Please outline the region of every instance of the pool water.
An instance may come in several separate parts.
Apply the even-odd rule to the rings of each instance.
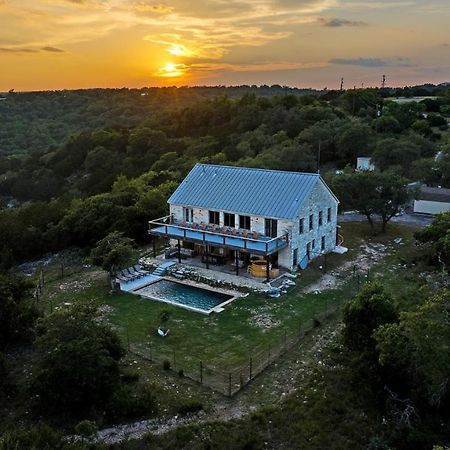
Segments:
[[[167,280],[162,280],[139,289],[134,292],[142,296],[156,299],[207,312],[219,305],[233,298],[232,295],[225,294],[218,292]]]

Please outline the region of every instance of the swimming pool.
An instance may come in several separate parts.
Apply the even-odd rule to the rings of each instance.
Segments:
[[[143,287],[134,291],[134,293],[144,297],[177,305],[184,308],[203,313],[208,314],[220,305],[228,302],[235,297],[232,295],[207,289],[203,289],[198,287],[164,279]]]

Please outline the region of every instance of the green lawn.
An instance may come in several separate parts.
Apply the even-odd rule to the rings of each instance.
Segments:
[[[106,278],[92,271],[73,275],[62,282],[70,284],[72,280],[90,279],[90,286],[84,288],[62,291],[59,287],[61,280],[54,281],[46,285],[45,308],[50,309],[49,296],[54,307],[62,303],[72,302],[82,298],[89,299],[101,305],[109,305],[108,318],[117,329],[125,343],[132,348],[160,360],[167,359],[186,372],[197,371],[200,361],[207,367],[224,372],[231,372],[248,363],[250,357],[268,352],[283,344],[286,335],[291,336],[299,332],[300,327],[310,327],[313,318],[319,318],[328,310],[335,309],[356,292],[357,284],[351,275],[353,270],[351,265],[339,275],[343,283],[336,289],[331,289],[318,293],[302,294],[301,290],[308,284],[316,282],[323,274],[320,261],[315,263],[300,276],[296,286],[279,299],[270,299],[263,295],[253,295],[235,300],[221,313],[207,316],[129,294],[110,295]],[[343,225],[341,233],[345,236],[345,243],[351,250],[345,255],[331,254],[327,259],[327,270],[336,272],[345,262],[357,257],[362,242],[392,244],[393,238],[401,236],[406,243],[397,249],[402,252],[411,246],[413,229],[391,225],[386,235],[370,237],[367,224],[348,223]],[[169,327],[172,333],[166,338],[158,337],[156,330],[160,324],[159,317],[162,310],[170,311]],[[375,271],[386,276],[390,273],[386,264],[393,264],[392,256],[378,263]]]

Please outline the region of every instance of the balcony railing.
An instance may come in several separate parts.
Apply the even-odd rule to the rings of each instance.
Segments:
[[[191,223],[175,221],[173,215],[169,215],[161,218],[149,221],[149,234],[176,239],[192,241],[205,245],[219,246],[260,254],[268,255],[277,252],[288,245],[288,234],[273,238],[246,230],[242,230],[230,227],[221,227],[211,224],[191,222]]]

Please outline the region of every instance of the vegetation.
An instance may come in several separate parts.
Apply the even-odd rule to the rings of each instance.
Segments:
[[[188,381],[201,360],[211,372],[237,369],[283,342],[287,331],[295,333],[308,321],[315,324],[313,341],[329,323],[333,335],[315,359],[303,359],[302,346],[295,350],[303,368],[290,376],[292,392],[277,399],[238,420],[185,425],[160,436],[151,434],[138,443],[125,442],[116,448],[309,448],[426,449],[449,443],[450,404],[448,334],[450,245],[450,214],[439,215],[430,227],[420,231],[388,224],[410,198],[405,184],[412,181],[450,187],[450,145],[447,119],[450,114],[450,92],[447,86],[424,86],[394,90],[362,89],[344,92],[294,91],[277,86],[227,88],[112,90],[11,94],[0,105],[0,428],[0,448],[98,449],[106,447],[90,441],[97,429],[120,421],[194,413],[208,407],[210,394]],[[166,200],[193,164],[200,162],[316,172],[317,167],[338,193],[343,207],[364,212],[370,224],[343,225],[349,263],[340,270],[342,256],[329,256],[326,267],[338,279],[336,288],[305,294],[300,289],[319,280],[324,268],[314,267],[302,273],[299,284],[277,304],[255,294],[234,303],[223,313],[208,318],[126,294],[111,294],[103,273],[89,267],[70,277],[61,269],[50,274],[42,293],[42,281],[33,275],[34,284],[13,274],[16,264],[54,252],[78,248],[85,259],[106,270],[125,267],[146,238],[147,220],[166,214]],[[363,285],[350,266],[361,246],[389,248],[383,259],[370,269],[370,283]],[[378,169],[374,172],[353,172],[357,156],[370,156]],[[437,95],[419,103],[397,103],[392,96]],[[163,358],[154,364],[126,352],[124,347],[142,354],[157,353]],[[342,312],[324,321],[320,315],[335,305],[345,305]],[[155,330],[170,321],[171,334],[160,340]],[[249,385],[252,395],[259,399],[264,386]],[[79,441],[69,442],[67,434],[79,433]],[[383,235],[373,233],[379,217]],[[276,383],[269,373],[264,384],[273,387]],[[271,327],[260,326],[269,317]],[[401,236],[403,244],[393,244]]]

